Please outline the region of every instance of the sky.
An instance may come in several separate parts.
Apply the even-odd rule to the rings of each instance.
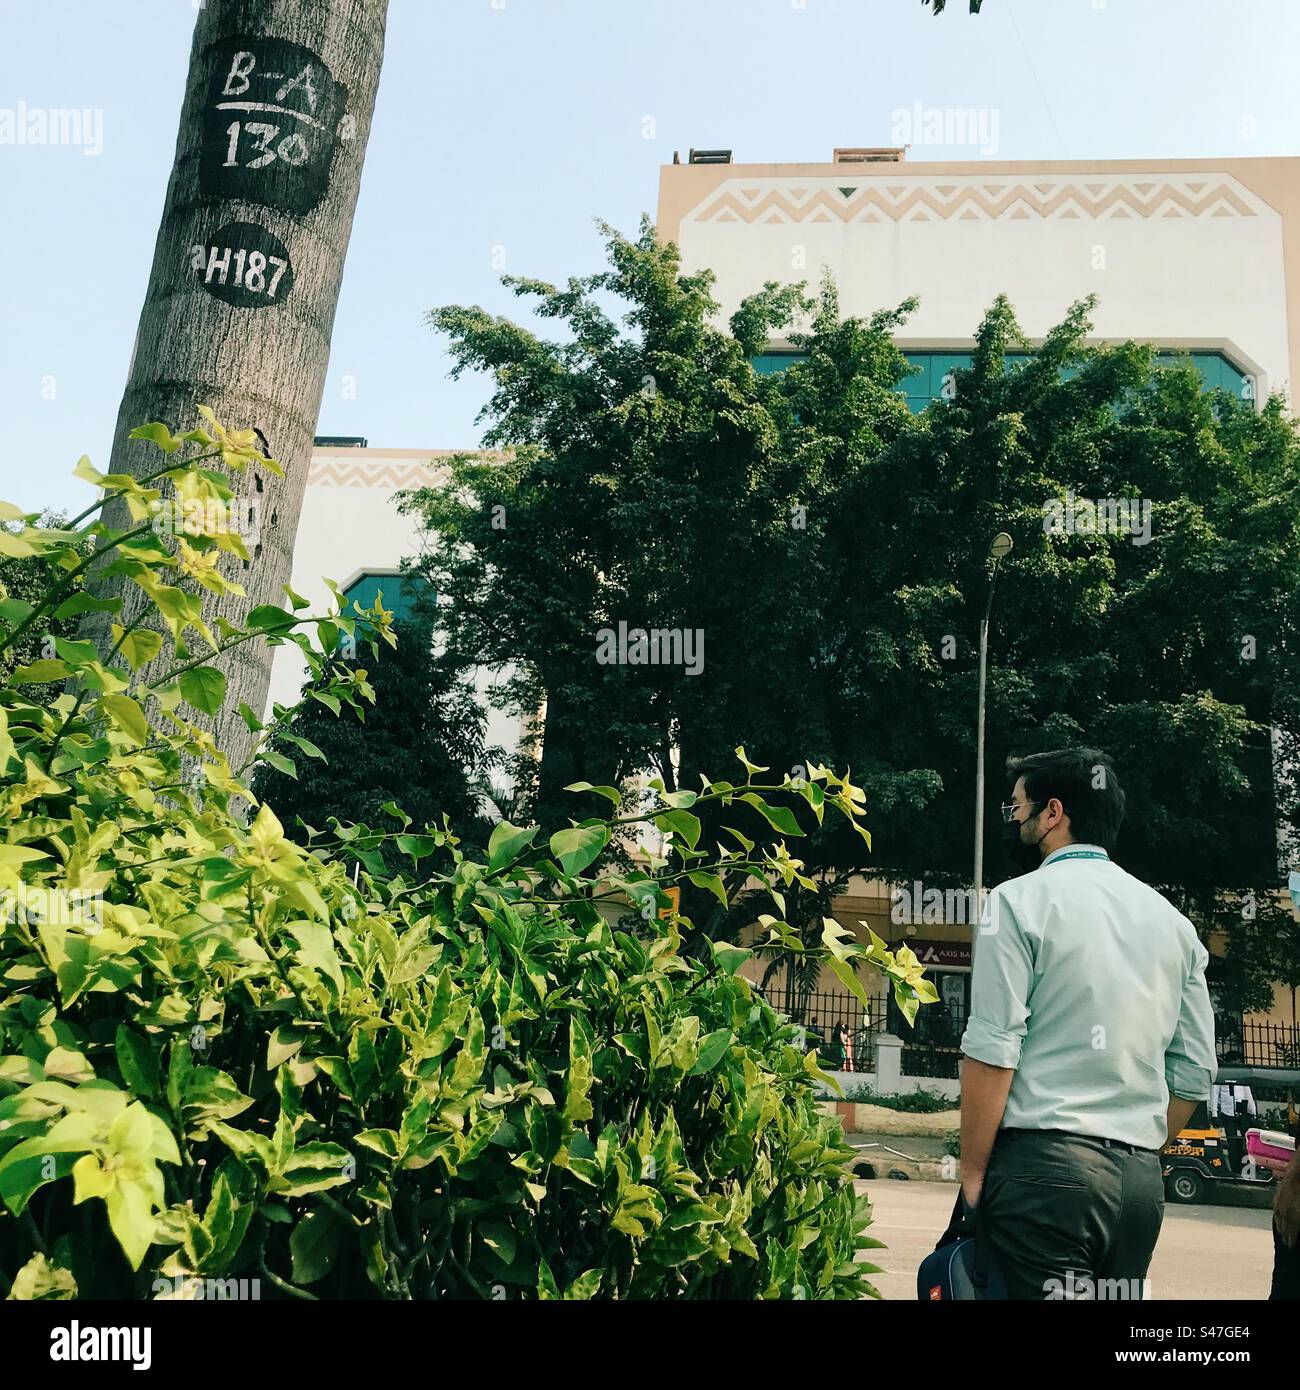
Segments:
[[[897,113],[922,105],[980,109],[993,148],[914,146],[909,159],[1110,159],[1300,155],[1300,5],[1294,0],[987,0],[976,18],[957,0],[938,18],[913,0],[390,0],[386,56],[335,326],[318,434],[365,436],[372,446],[440,449],[476,446],[486,383],[469,376],[450,382],[445,347],[423,320],[431,307],[467,303],[523,319],[526,308],[499,285],[500,270],[559,282],[602,266],[597,217],[633,234],[642,214],[655,214],[659,167],[690,148],[732,148],[737,162],[827,161],[834,146],[896,144]],[[197,0],[0,0],[0,496],[29,508],[85,506],[90,490],[69,476],[82,452],[106,465],[171,166]],[[81,147],[3,144],[4,115],[20,106],[92,111]]]

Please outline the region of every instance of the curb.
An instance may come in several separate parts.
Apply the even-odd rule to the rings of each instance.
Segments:
[[[862,1149],[860,1158],[855,1160],[854,1167],[863,1162],[871,1164],[877,1180],[889,1180],[890,1171],[906,1173],[907,1180],[954,1185],[959,1181],[955,1171],[951,1177],[946,1176],[942,1162],[927,1160],[917,1161],[905,1160],[881,1148]]]

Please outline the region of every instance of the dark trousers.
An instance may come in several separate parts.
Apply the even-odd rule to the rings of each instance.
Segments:
[[[995,1142],[977,1211],[989,1245],[1001,1269],[1010,1299],[1140,1299],[1146,1296],[1145,1278],[1163,1219],[1164,1194],[1159,1153],[1109,1141],[1051,1131],[1003,1129]]]
[[[1269,1301],[1300,1301],[1300,1241],[1287,1247],[1276,1224],[1273,1228],[1275,1259]]]

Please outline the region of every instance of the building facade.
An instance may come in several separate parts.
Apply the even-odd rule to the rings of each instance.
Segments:
[[[938,396],[935,367],[942,373],[944,356],[969,354],[980,319],[998,294],[1006,293],[1030,342],[1040,341],[1079,298],[1097,295],[1093,334],[1098,341],[1136,340],[1205,358],[1213,386],[1248,383],[1260,400],[1274,390],[1288,393],[1300,363],[1300,159],[1225,160],[913,163],[892,152],[839,152],[840,162],[796,164],[679,163],[662,168],[657,227],[662,238],[678,243],[685,271],[711,268],[723,320],[766,281],[818,283],[825,269],[834,278],[844,313],[863,316],[917,295],[921,303],[897,339],[905,352],[926,356],[927,375],[906,383],[909,396]]]
[[[396,504],[399,493],[435,484],[445,476],[446,461],[456,451],[366,447],[365,441],[318,441],[312,453],[295,544],[291,586],[311,603],[311,612],[328,611],[334,600],[324,580],[333,579],[348,598],[368,607],[381,594],[384,606],[401,616],[415,598],[402,584],[402,563],[420,554],[421,534],[416,518],[400,513]],[[307,666],[297,647],[288,642],[275,649],[267,709],[275,702],[290,705],[297,701]],[[512,753],[520,746],[520,721],[489,708],[485,740]],[[475,686],[484,701],[494,679],[491,672],[478,673]]]

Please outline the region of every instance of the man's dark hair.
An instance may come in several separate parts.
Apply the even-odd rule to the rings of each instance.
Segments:
[[[1052,798],[1060,800],[1070,820],[1070,833],[1076,841],[1113,848],[1125,812],[1125,797],[1108,753],[1092,748],[1067,748],[1018,757],[1012,756],[1007,759],[1007,775],[1012,786],[1023,776],[1027,798],[1038,811]]]

